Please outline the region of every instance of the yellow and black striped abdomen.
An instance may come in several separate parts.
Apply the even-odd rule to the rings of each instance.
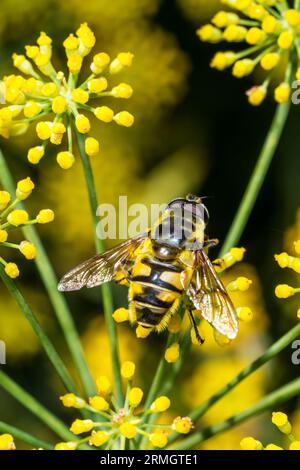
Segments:
[[[132,268],[129,293],[129,307],[131,319],[134,323],[136,321],[145,328],[153,328],[157,330],[161,330],[167,326],[169,318],[177,309],[183,290],[180,279],[182,268],[176,261],[172,262],[163,262],[151,256],[145,256],[137,261]]]

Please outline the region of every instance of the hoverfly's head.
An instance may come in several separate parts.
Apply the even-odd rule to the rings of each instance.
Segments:
[[[187,195],[186,198],[176,198],[169,203],[165,212],[153,232],[153,238],[158,245],[166,245],[175,249],[197,250],[203,248],[205,228],[208,220],[208,213],[207,209],[203,203],[201,198],[193,195]]]
[[[209,218],[209,213],[207,207],[203,203],[203,198],[192,194],[188,194],[185,198],[177,198],[171,201],[168,205],[168,209],[174,210],[175,209],[180,209],[188,215],[190,214],[201,223],[201,222],[207,225]]]

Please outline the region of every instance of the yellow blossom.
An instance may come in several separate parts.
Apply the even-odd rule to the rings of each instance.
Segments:
[[[44,209],[40,211],[37,216],[36,219],[39,224],[46,224],[53,221],[54,219],[54,212],[50,209]]]
[[[91,397],[89,400],[90,405],[97,410],[101,411],[105,411],[109,409],[109,404],[103,397],[99,396],[93,396],[95,397]]]
[[[153,402],[150,408],[152,412],[157,413],[166,411],[170,406],[171,403],[169,398],[165,396],[160,396]]]
[[[136,437],[137,432],[137,428],[131,423],[128,422],[126,423],[121,424],[120,429],[120,433],[125,437],[128,439],[132,439]]]
[[[26,241],[22,241],[19,247],[20,252],[24,255],[26,259],[30,260],[35,258],[36,256],[36,249],[33,243]]]
[[[123,322],[128,321],[129,317],[128,309],[122,308],[118,308],[118,309],[114,311],[113,315],[112,315],[114,319],[117,323],[119,323]]]
[[[281,298],[287,298],[293,296],[297,290],[292,287],[286,284],[280,284],[282,285],[277,285],[275,289],[275,293],[276,297]]]
[[[257,440],[252,437],[246,437],[242,439],[240,443],[242,449],[245,450],[262,450],[263,446],[261,442]]]
[[[149,440],[154,447],[162,448],[166,446],[168,443],[168,439],[166,434],[157,432],[153,432],[155,433],[151,433],[149,437]]]
[[[68,393],[60,397],[60,399],[65,407],[83,408],[85,406],[85,402],[79,397],[72,393]]]
[[[135,365],[133,362],[129,361],[126,361],[122,364],[121,369],[121,374],[123,378],[130,379],[134,376],[135,370]]]
[[[94,428],[94,423],[92,420],[88,419],[85,420],[77,419],[71,424],[70,431],[77,435],[87,432],[88,432]]]
[[[98,155],[99,153],[99,144],[98,140],[92,137],[89,137],[85,139],[85,152],[86,152],[88,156],[93,157]]]
[[[100,394],[105,396],[106,395],[110,393],[112,388],[109,379],[105,376],[99,376],[96,380],[97,389]]]
[[[10,262],[5,265],[5,271],[8,276],[13,279],[17,278],[19,275],[19,271],[18,266],[14,263]]]
[[[108,441],[110,436],[106,432],[102,431],[93,431],[91,435],[89,440],[90,444],[95,446],[98,447],[102,446],[104,444]]]
[[[190,417],[177,417],[173,422],[173,427],[175,431],[181,434],[188,434],[192,428],[193,427],[193,423]]]
[[[4,434],[0,435],[0,450],[15,450],[16,448],[14,442],[13,436],[9,434]]]
[[[171,346],[166,349],[165,354],[165,359],[168,363],[172,363],[177,361],[180,355],[180,347],[178,343],[173,343]]]
[[[33,164],[38,164],[45,153],[46,144],[62,145],[65,134],[68,141],[67,150],[60,151],[56,159],[60,167],[66,170],[72,167],[74,162],[72,136],[75,129],[80,133],[85,135],[89,133],[92,125],[88,115],[83,113],[89,113],[104,122],[110,122],[114,120],[118,125],[129,127],[134,123],[134,116],[126,111],[121,111],[116,114],[105,106],[92,107],[92,100],[101,98],[101,94],[119,99],[127,99],[132,96],[133,90],[129,84],[122,82],[117,85],[112,86],[111,90],[106,92],[111,75],[117,74],[127,67],[131,66],[134,55],[130,52],[121,52],[111,61],[110,56],[104,52],[94,54],[90,68],[93,73],[79,83],[79,73],[82,67],[84,58],[90,53],[96,41],[95,35],[86,22],[79,26],[75,34],[70,34],[63,42],[67,59],[68,76],[61,70],[57,71],[52,62],[52,40],[44,31],[40,34],[35,45],[25,45],[26,55],[13,53],[13,65],[23,74],[15,75],[8,75],[3,77],[3,86],[5,90],[6,100],[8,104],[0,109],[0,133],[6,138],[26,132],[31,122],[35,123],[37,136],[45,144],[32,147],[28,152],[28,161]],[[98,154],[99,150],[98,140],[87,136],[86,143],[86,153],[91,156]],[[47,115],[44,121],[39,120],[41,115]],[[54,112],[54,119],[50,120],[52,116]],[[105,76],[100,75],[105,71]],[[19,116],[22,111],[24,116]]]
[[[129,403],[132,407],[136,407],[141,403],[143,396],[143,390],[137,387],[133,387],[130,391],[128,397]]]
[[[76,450],[76,449],[78,445],[76,442],[62,442],[55,445],[54,450],[68,450],[73,451],[71,450]]]

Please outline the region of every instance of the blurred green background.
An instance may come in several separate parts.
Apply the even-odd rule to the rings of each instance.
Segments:
[[[34,43],[40,31],[45,30],[54,40],[54,61],[64,67],[64,53],[61,42],[82,22],[87,21],[96,34],[97,42],[93,52],[107,51],[111,56],[121,51],[132,51],[135,55],[133,66],[123,73],[121,80],[130,83],[134,89],[134,94],[125,107],[135,115],[136,123],[130,130],[93,122],[93,134],[101,141],[101,155],[92,161],[100,200],[116,204],[120,195],[128,195],[130,202],[161,203],[190,192],[209,197],[206,202],[210,212],[209,235],[223,240],[230,225],[263,142],[274,112],[274,104],[270,99],[259,109],[250,108],[244,92],[253,85],[252,77],[238,81],[225,72],[221,74],[209,68],[209,62],[217,47],[200,43],[195,33],[196,28],[207,21],[220,7],[220,1],[190,0],[68,0],[1,0],[0,17],[0,57],[1,75],[13,73],[11,53],[22,53],[24,45]],[[293,108],[274,161],[241,242],[247,249],[246,262],[231,271],[228,276],[232,278],[241,273],[253,279],[253,289],[236,300],[236,305],[250,305],[254,312],[252,324],[241,326],[241,334],[235,344],[224,350],[216,346],[210,340],[201,348],[194,346],[191,357],[178,380],[174,398],[174,413],[184,415],[232,377],[271,342],[295,323],[297,306],[293,300],[283,304],[274,298],[274,286],[279,283],[295,283],[297,279],[277,267],[272,256],[283,248],[291,250],[292,241],[300,237],[299,204],[299,111]],[[54,148],[49,152],[38,167],[31,168],[26,159],[27,149],[37,141],[33,127],[31,132],[10,141],[1,140],[1,145],[15,178],[31,176],[37,184],[37,190],[28,202],[32,209],[47,205],[56,211],[56,222],[40,230],[59,277],[84,258],[93,255],[93,237],[85,187],[79,159],[71,170],[64,172],[56,165]],[[58,397],[62,390],[30,328],[6,292],[4,286],[0,284],[0,338],[7,343],[7,364],[4,369],[42,402],[70,422],[72,413],[62,410]],[[93,290],[68,295],[93,374],[111,374],[107,338],[99,304],[99,291]],[[291,350],[287,350],[276,363],[255,374],[220,404],[216,405],[204,419],[205,424],[217,422],[253,403],[268,391],[298,375],[300,369],[290,363]],[[164,335],[137,340],[133,330],[123,325],[118,327],[122,360],[132,359],[140,364],[140,382],[148,386],[154,371],[153,366],[164,347]],[[58,326],[33,264],[24,262],[19,283],[57,347],[68,357]],[[241,437],[251,433],[266,441],[280,438],[272,428],[268,414],[206,442],[204,448],[238,448]],[[43,427],[6,394],[0,390],[0,419],[28,430],[42,438],[49,437]],[[114,286],[115,306],[126,306],[126,289]],[[288,404],[287,410],[293,412],[297,407],[295,402]],[[300,415],[294,416],[300,437]]]

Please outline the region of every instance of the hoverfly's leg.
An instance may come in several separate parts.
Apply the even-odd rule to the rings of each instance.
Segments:
[[[201,336],[199,332],[198,327],[196,323],[195,319],[191,310],[189,309],[188,308],[188,312],[191,323],[193,328],[195,332],[196,337],[198,341],[201,345],[203,344],[205,340]]]
[[[211,248],[217,246],[219,244],[219,240],[217,239],[210,239],[208,238],[204,240],[204,247],[207,248]]]
[[[159,324],[155,326],[155,330],[159,332],[167,328],[171,317],[177,313],[180,307],[181,303],[181,296],[174,301],[172,305],[162,318]]]

